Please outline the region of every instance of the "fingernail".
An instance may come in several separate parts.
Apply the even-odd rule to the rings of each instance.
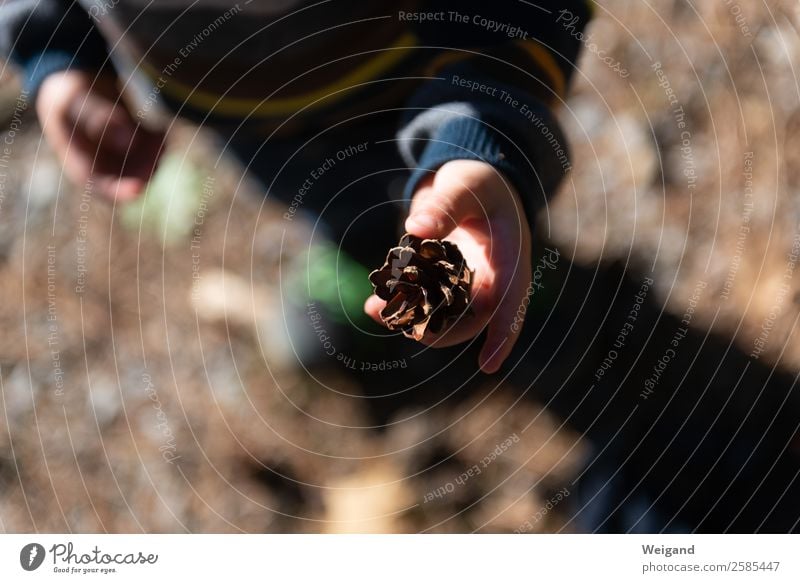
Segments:
[[[478,358],[478,363],[481,370],[484,370],[489,359],[484,349],[479,355]]]
[[[479,369],[486,374],[492,374],[496,372],[500,367],[492,363],[494,352],[489,350],[484,349],[478,356]]]

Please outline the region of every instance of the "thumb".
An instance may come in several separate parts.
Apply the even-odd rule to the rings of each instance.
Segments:
[[[443,167],[433,176],[421,182],[414,195],[409,216],[405,222],[405,231],[422,238],[443,238],[450,234],[455,228],[470,219],[487,219],[487,212],[480,200],[477,192],[473,192],[463,180],[449,172]]]

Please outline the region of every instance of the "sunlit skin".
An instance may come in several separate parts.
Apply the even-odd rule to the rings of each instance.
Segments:
[[[456,160],[445,164],[433,175],[421,183],[413,198],[410,213],[405,223],[405,230],[418,237],[445,239],[456,244],[475,273],[472,291],[473,316],[461,318],[453,326],[437,335],[427,332],[421,342],[432,347],[451,346],[472,339],[487,328],[487,335],[479,355],[479,365],[486,374],[496,372],[509,355],[518,337],[518,326],[512,326],[531,279],[531,234],[516,192],[511,184],[489,164],[480,161]],[[365,312],[381,324],[380,311],[386,303],[373,294],[365,303]]]
[[[144,130],[120,100],[116,79],[110,75],[93,75],[79,70],[50,74],[40,87],[35,106],[45,137],[61,161],[66,175],[74,183],[84,186],[91,178],[93,191],[105,197],[122,201],[131,200],[141,193],[155,169],[163,147],[164,133]]]

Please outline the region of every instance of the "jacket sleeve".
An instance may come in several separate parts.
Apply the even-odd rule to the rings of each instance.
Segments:
[[[519,191],[526,214],[530,220],[570,168],[567,145],[551,109],[562,101],[579,52],[583,29],[591,14],[587,3],[580,1],[564,2],[546,1],[530,2],[498,0],[489,3],[478,0],[455,2],[440,0],[426,3],[425,10],[440,20],[426,20],[413,24],[422,51],[441,47],[426,74],[433,78],[422,85],[409,102],[398,137],[401,153],[413,171],[406,188],[406,198],[411,197],[421,179],[449,160],[472,159],[486,161],[502,172]]]
[[[24,89],[34,96],[45,77],[52,73],[68,69],[100,71],[108,61],[108,54],[105,42],[87,13],[77,2],[65,0],[6,0],[0,7],[0,57],[7,58],[21,69]]]

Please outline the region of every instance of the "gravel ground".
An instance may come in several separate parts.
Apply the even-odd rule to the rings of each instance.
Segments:
[[[793,377],[800,366],[800,344],[796,337],[800,283],[792,274],[799,244],[800,87],[793,69],[798,59],[800,14],[794,2],[635,3],[613,0],[600,2],[569,98],[560,111],[573,153],[573,171],[540,219],[538,249],[557,246],[561,259],[531,311],[532,330],[511,374],[482,379],[470,374],[468,354],[413,390],[401,374],[396,380],[407,390],[387,400],[386,374],[354,375],[330,359],[307,369],[296,365],[283,326],[282,268],[301,254],[311,226],[296,220],[287,230],[281,208],[262,204],[256,184],[240,181],[241,168],[227,157],[216,168],[217,147],[205,134],[182,124],[169,137],[173,171],[164,179],[175,198],[141,212],[112,207],[65,183],[31,116],[22,118],[0,186],[0,528],[4,531],[140,532],[548,532],[594,530],[787,530],[793,522],[777,519],[800,465]],[[17,126],[13,78],[0,82],[0,117]],[[641,303],[633,332],[620,348],[616,343],[632,308]],[[659,361],[682,328],[672,360],[659,369]],[[592,504],[611,495],[599,512]]]

